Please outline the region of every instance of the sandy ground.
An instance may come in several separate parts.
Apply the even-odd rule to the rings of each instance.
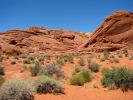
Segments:
[[[64,84],[65,92],[65,94],[56,95],[50,94],[35,94],[35,100],[132,100],[133,98],[133,91],[124,92],[124,94],[120,89],[114,90],[108,90],[107,88],[103,88],[100,82],[101,76],[101,75],[102,74],[98,73],[93,74],[93,78],[91,82],[89,82],[83,86],[75,86],[69,85],[69,81],[67,80],[71,77],[73,70],[74,66],[78,63],[78,59],[75,59],[75,63],[74,64],[70,64],[68,63],[63,66],[62,69],[63,70],[66,77]],[[31,73],[28,71],[21,72],[22,64],[23,63],[17,62],[17,64],[13,65],[10,64],[10,60],[2,63],[3,66],[5,66],[6,73],[5,76],[6,79],[9,79],[17,77],[21,77],[25,79],[31,77]],[[123,65],[127,67],[128,68],[133,69],[133,60],[130,60],[126,57],[122,58],[120,58],[120,63],[109,63],[109,61],[102,62],[101,63],[99,59],[93,58],[93,60],[92,61],[97,63],[101,65],[101,70],[104,67],[119,66],[123,66]],[[96,89],[94,86],[95,84],[97,87]],[[88,66],[83,66],[86,67]],[[85,62],[87,62],[86,60]]]

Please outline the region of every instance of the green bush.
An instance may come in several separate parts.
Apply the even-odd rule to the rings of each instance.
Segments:
[[[80,86],[84,85],[84,80],[77,75],[73,75],[70,80],[70,84],[72,85],[76,85]]]
[[[96,63],[92,62],[88,64],[88,68],[93,72],[99,72],[100,65]]]
[[[79,65],[82,66],[86,65],[84,63],[84,59],[80,57],[79,61]]]
[[[122,88],[122,90],[132,89],[133,87],[133,71],[123,67],[119,67],[121,68],[115,68],[108,70],[104,73],[101,81],[104,86],[109,87],[116,86],[114,87]]]
[[[4,77],[0,75],[0,87],[5,81]]]
[[[103,76],[108,70],[109,72],[109,68],[102,68],[101,72]]]
[[[36,89],[37,93],[44,93],[42,94],[51,93],[56,94],[63,93],[64,95],[64,88],[58,83],[59,82],[49,77],[45,76],[38,76],[34,81],[34,82]]]
[[[70,79],[70,84],[73,85],[77,85],[81,86],[85,84],[83,83],[87,83],[86,82],[91,80],[91,76],[90,72],[86,70],[82,70],[79,74],[75,75],[73,75]]]
[[[0,67],[0,75],[5,75],[5,72],[3,67]]]
[[[35,89],[32,83],[33,82],[25,81],[27,80],[17,79],[13,79],[11,80],[5,81],[5,83],[1,86],[0,91],[1,91],[0,94],[0,100],[34,100],[33,94],[35,91]]]

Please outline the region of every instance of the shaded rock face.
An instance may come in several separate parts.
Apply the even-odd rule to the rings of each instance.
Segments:
[[[129,46],[132,47],[133,43],[133,13],[125,11],[119,11],[121,12],[116,12],[112,14],[113,15],[107,17],[104,21],[99,27],[92,35],[87,42],[81,45],[80,47],[84,48],[95,49],[100,50],[98,51],[102,50],[100,51],[107,49],[111,51],[119,49],[125,47]]]
[[[15,55],[21,54],[24,53],[51,53],[49,54],[57,53],[74,51],[75,49],[76,48],[83,43],[84,40],[87,40],[87,37],[84,36],[84,33],[76,32],[65,30],[49,30],[44,28],[38,27],[30,27],[30,28],[23,30],[10,30],[6,32],[0,33],[0,53]]]

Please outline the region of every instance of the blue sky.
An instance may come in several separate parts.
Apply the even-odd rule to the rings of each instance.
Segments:
[[[95,30],[103,21],[106,17],[108,15],[115,11],[124,10],[129,10],[127,11],[133,12],[133,1],[131,0],[0,0],[0,31],[3,31],[13,29],[22,29],[31,26],[38,26],[45,27],[51,29],[67,29],[76,31],[91,32],[95,31]]]

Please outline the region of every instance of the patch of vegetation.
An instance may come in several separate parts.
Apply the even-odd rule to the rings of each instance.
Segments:
[[[91,80],[91,75],[89,71],[87,70],[82,70],[79,74],[75,75],[73,75],[70,79],[70,84],[72,85],[76,85],[80,86],[85,85],[83,84]]]
[[[62,66],[63,66],[65,62],[64,61],[63,59],[57,58],[56,63]]]
[[[16,64],[16,61],[11,61],[12,66],[13,65]]]
[[[116,55],[120,58],[123,58],[123,55],[122,54],[118,54]]]
[[[105,50],[103,53],[104,58],[106,61],[109,57],[109,53],[110,54],[108,50]]]
[[[4,58],[1,54],[0,57],[0,62],[2,62]]]
[[[33,83],[25,80],[19,79],[13,79],[11,80],[5,81],[5,83],[1,86],[0,91],[1,91],[0,94],[0,100],[34,100],[33,94],[35,91],[35,89],[33,85],[31,84]]]
[[[80,66],[76,65],[74,68],[74,74],[75,74],[82,71],[84,69]]]
[[[5,75],[4,67],[1,67],[0,65],[0,75]]]
[[[129,57],[129,60],[133,60],[133,55],[132,53]]]
[[[24,64],[31,64],[31,59],[25,58],[23,61]]]
[[[120,68],[115,68],[108,70],[106,70],[103,74],[102,80],[101,81],[104,86],[107,87],[114,89],[114,87],[121,88],[122,88],[123,91],[127,91],[129,89],[133,89],[133,71],[128,69],[124,67],[118,67]]]
[[[63,60],[65,62],[73,63],[74,60],[72,55],[68,54],[70,55],[62,55],[57,59]]]
[[[109,72],[109,68],[102,68],[101,72],[103,76],[108,70]]]
[[[31,70],[32,76],[37,76],[41,68],[40,65],[36,64],[32,66],[30,72]]]
[[[5,81],[4,77],[0,75],[0,87]]]
[[[64,88],[58,83],[59,82],[49,77],[45,76],[38,76],[34,81],[34,82],[36,89],[37,93],[41,93],[42,94],[43,93],[44,94],[48,93],[57,94],[63,93],[64,95]]]
[[[84,60],[81,56],[79,60],[79,65],[82,66],[84,66],[85,65]]]
[[[106,60],[105,56],[102,54],[100,57],[100,61],[103,62]]]
[[[99,72],[100,66],[99,64],[93,62],[89,62],[91,63],[88,63],[88,68],[93,72]]]
[[[39,75],[43,75],[50,76],[51,77],[56,76],[56,78],[60,78],[58,79],[64,78],[64,74],[63,73],[59,67],[56,67],[51,65],[47,65],[47,66],[41,68],[38,74]]]

